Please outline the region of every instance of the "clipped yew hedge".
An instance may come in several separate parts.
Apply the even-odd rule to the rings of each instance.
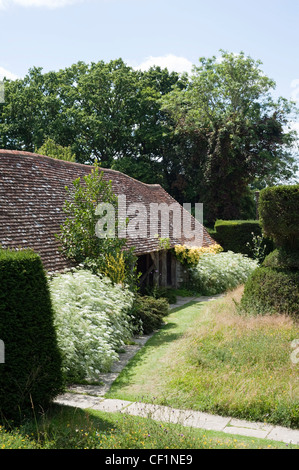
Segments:
[[[53,321],[53,313],[47,281],[40,257],[30,250],[18,251],[0,250],[0,339],[5,343],[5,362],[0,364],[0,412],[2,418],[18,420],[33,412],[33,407],[37,414],[49,405],[52,399],[63,390],[61,368],[61,356],[57,345],[56,334]]]
[[[241,303],[243,310],[255,315],[264,314],[285,314],[294,316],[299,314],[299,271],[286,268],[277,268],[261,266],[255,270],[248,280],[245,285],[244,292]]]
[[[226,251],[232,251],[236,253],[239,253],[253,257],[253,245],[252,243],[253,237],[261,237],[263,236],[261,224],[259,220],[216,220],[214,227],[214,231],[211,235],[222,247]],[[263,237],[262,244],[265,245],[265,255],[269,254],[273,249],[273,243],[268,237]]]
[[[299,315],[299,196],[299,185],[284,186],[271,187],[263,189],[260,194],[259,205],[259,210],[263,231],[276,244],[276,249],[266,257],[261,266],[254,271],[245,285],[244,292],[241,302],[241,308],[250,313],[258,314],[271,313]]]
[[[294,251],[299,250],[299,184],[290,186],[284,185],[274,187],[270,187],[265,189],[260,192],[259,205],[259,214],[264,233],[269,237],[274,240],[276,246],[287,248]]]

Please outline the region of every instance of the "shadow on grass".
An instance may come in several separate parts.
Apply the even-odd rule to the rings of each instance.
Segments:
[[[115,415],[103,413],[99,415],[92,414],[89,410],[85,410],[75,407],[53,403],[48,409],[35,414],[31,418],[27,417],[25,421],[17,424],[11,423],[5,423],[5,431],[9,437],[9,442],[4,442],[6,448],[13,449],[21,448],[48,449],[64,449],[89,448],[90,441],[90,437],[93,437],[95,432],[105,433],[107,436],[113,435],[117,423]],[[3,430],[0,436],[0,441],[3,445]]]
[[[56,432],[60,429],[65,429],[65,427],[72,428],[69,430],[83,429],[84,431],[88,427],[93,426],[103,431],[108,431],[113,429],[114,423],[108,419],[104,419],[101,417],[90,415],[88,410],[81,409],[76,407],[58,404],[52,404],[50,408],[47,413],[46,418],[49,422],[51,427],[53,426]]]

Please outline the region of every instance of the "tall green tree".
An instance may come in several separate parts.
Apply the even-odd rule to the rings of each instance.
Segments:
[[[104,167],[114,168],[147,183],[159,183],[180,202],[205,202],[205,216],[211,224],[217,218],[239,218],[248,199],[250,186],[260,187],[289,179],[295,171],[295,161],[290,149],[296,136],[286,129],[291,115],[295,110],[293,104],[282,98],[276,101],[271,96],[275,83],[262,73],[260,63],[242,54],[237,55],[223,52],[221,58],[201,58],[191,78],[157,67],[145,72],[134,70],[119,59],[106,63],[102,61],[89,64],[79,62],[56,72],[43,73],[41,68],[31,68],[23,80],[5,81],[5,103],[0,104],[0,148],[37,151],[49,138],[75,155],[77,162],[92,164],[96,159]]]
[[[57,159],[74,162],[76,161],[75,156],[72,152],[70,147],[64,147],[58,144],[56,144],[54,140],[50,138],[47,138],[42,146],[36,151],[38,154],[48,156]]]
[[[147,183],[161,183],[169,190],[175,179],[179,160],[175,151],[175,138],[169,116],[160,108],[160,99],[172,90],[175,84],[180,90],[186,86],[187,78],[156,66],[145,72],[134,70],[119,59],[106,63],[102,61],[89,64],[79,62],[56,72],[43,73],[41,68],[30,69],[24,80],[6,81],[5,88],[6,101],[0,108],[0,147],[33,151],[39,151],[46,139],[51,139],[55,144],[69,149],[76,157],[76,161],[82,163],[93,163],[96,158],[103,167],[111,167]]]
[[[106,63],[102,62],[87,64],[80,62],[57,72],[42,73],[42,68],[32,68],[23,80],[5,81],[5,95],[6,99],[0,110],[0,146],[9,149],[21,149],[33,151],[41,147],[48,136],[58,144],[66,147],[70,146],[78,162],[85,163],[91,163],[96,159],[104,165],[109,166],[120,156],[132,155],[134,149],[132,133],[136,122],[136,97],[138,92],[137,73],[120,59]]]
[[[168,114],[162,110],[160,101],[162,97],[167,95],[175,86],[179,89],[184,89],[187,83],[187,76],[181,76],[175,72],[170,72],[166,69],[161,69],[161,67],[152,67],[147,71],[141,72],[137,72],[138,88],[135,105],[135,124],[133,129],[134,153],[128,157],[125,155],[116,160],[113,165],[114,168],[147,183],[161,183],[166,189],[170,190],[176,172],[172,171],[177,158],[175,142],[176,138],[173,131],[173,124]]]
[[[186,90],[175,89],[163,98],[162,109],[168,112],[175,123],[175,132],[183,137],[188,152],[182,153],[181,172],[187,182],[186,187],[193,187],[193,199],[205,203],[205,219],[211,224],[218,218],[235,219],[240,217],[243,199],[248,192],[248,186],[256,180],[263,180],[272,184],[283,179],[288,181],[296,169],[294,157],[290,150],[296,137],[294,132],[287,128],[291,115],[295,110],[294,104],[280,97],[276,102],[271,95],[271,91],[275,86],[275,82],[264,75],[260,68],[261,63],[245,56],[242,52],[238,55],[221,51],[221,58],[201,58],[199,66],[193,68],[193,75]]]

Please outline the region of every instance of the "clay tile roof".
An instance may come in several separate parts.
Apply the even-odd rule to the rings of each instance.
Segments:
[[[64,202],[67,197],[66,186],[71,187],[74,180],[91,172],[92,166],[63,161],[23,151],[5,150],[0,150],[0,247],[5,248],[31,248],[41,256],[45,269],[52,272],[63,270],[71,265],[61,252],[60,248],[55,236],[59,231],[65,217],[63,209]],[[104,179],[112,181],[112,189],[116,195],[125,195],[127,207],[134,203],[142,203],[149,213],[150,203],[166,203],[168,206],[176,202],[160,185],[153,185],[145,184],[117,171],[109,169],[103,169]],[[155,236],[151,236],[148,229],[148,235],[142,238],[128,237],[126,246],[134,248],[137,255],[143,254],[159,250],[159,239]],[[205,229],[201,225],[202,240],[201,245],[205,246],[215,243]],[[186,243],[186,238],[173,238],[170,226],[170,238],[171,246]],[[192,217],[193,229],[195,222]],[[161,224],[159,218],[159,229]]]

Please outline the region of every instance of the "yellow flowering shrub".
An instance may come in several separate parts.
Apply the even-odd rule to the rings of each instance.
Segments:
[[[113,283],[118,284],[123,284],[125,280],[126,274],[126,269],[124,257],[123,253],[115,255],[114,257],[112,254],[107,254],[106,259],[105,266],[103,274],[107,276],[111,279]]]
[[[210,253],[215,254],[219,253],[223,251],[223,249],[220,245],[215,243],[215,244],[211,245],[207,247],[191,247],[184,245],[176,245],[174,248],[175,255],[179,261],[183,264],[190,266],[194,266],[198,263],[199,259],[203,254]]]

